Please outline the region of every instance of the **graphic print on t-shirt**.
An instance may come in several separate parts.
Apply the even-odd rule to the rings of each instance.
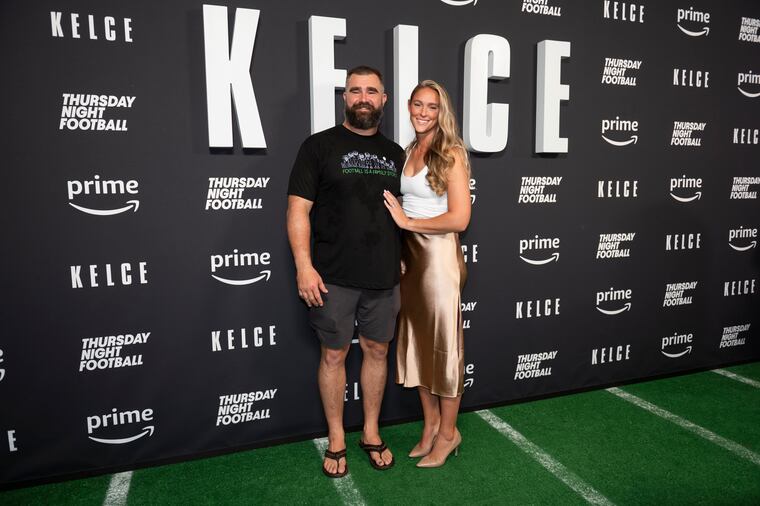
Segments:
[[[399,195],[400,174],[404,163],[404,150],[379,132],[369,136],[357,134],[340,124],[332,128],[312,135],[303,142],[295,159],[288,186],[288,194],[314,202],[310,215],[313,238],[312,263],[325,283],[369,289],[391,289],[399,282],[400,266],[400,233],[384,204],[383,190]]]
[[[341,166],[343,175],[354,174],[375,175],[396,177],[397,173],[397,169],[393,160],[387,160],[385,156],[380,159],[377,155],[364,152],[353,151],[342,156]]]

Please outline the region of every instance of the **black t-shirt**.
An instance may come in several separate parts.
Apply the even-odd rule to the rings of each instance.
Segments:
[[[313,264],[324,282],[339,285],[375,289],[393,288],[399,281],[400,257],[400,238],[399,231],[384,204],[383,190],[387,189],[395,195],[400,194],[400,178],[405,154],[401,147],[379,133],[371,136],[359,135],[340,125],[315,134],[305,140],[301,146],[291,172],[287,193],[315,202],[312,208],[312,228],[314,240]]]

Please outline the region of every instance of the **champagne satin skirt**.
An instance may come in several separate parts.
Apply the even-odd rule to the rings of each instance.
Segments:
[[[445,397],[455,397],[463,393],[464,367],[463,333],[461,311],[461,291],[468,276],[457,233],[435,234],[424,234],[405,231],[401,255],[407,269],[400,280],[401,306],[398,322],[397,345],[397,365],[396,382],[407,387],[421,386],[429,389],[433,394]]]

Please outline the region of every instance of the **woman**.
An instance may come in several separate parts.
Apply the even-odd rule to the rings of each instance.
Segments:
[[[402,208],[391,192],[384,192],[385,204],[398,226],[405,231],[402,254],[405,270],[402,275],[397,351],[397,383],[418,388],[424,415],[424,426],[420,442],[411,450],[410,457],[422,457],[417,467],[438,467],[443,465],[451,452],[457,450],[462,438],[456,423],[463,387],[464,365],[460,294],[466,278],[466,270],[457,233],[466,229],[470,219],[471,207],[469,188],[470,167],[466,150],[459,134],[448,93],[437,82],[425,80],[413,90],[408,106],[416,138],[407,148],[407,159],[401,178]]]

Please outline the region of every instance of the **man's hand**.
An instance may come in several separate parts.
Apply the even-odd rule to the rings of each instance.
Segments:
[[[309,307],[324,305],[320,294],[328,292],[319,274],[312,265],[310,251],[310,223],[309,216],[313,202],[297,196],[289,195],[288,200],[287,223],[288,235],[296,266],[298,293]]]
[[[298,270],[297,275],[298,294],[306,303],[308,307],[317,306],[323,306],[323,301],[320,293],[329,293],[323,282],[321,277],[313,267],[306,267]]]

